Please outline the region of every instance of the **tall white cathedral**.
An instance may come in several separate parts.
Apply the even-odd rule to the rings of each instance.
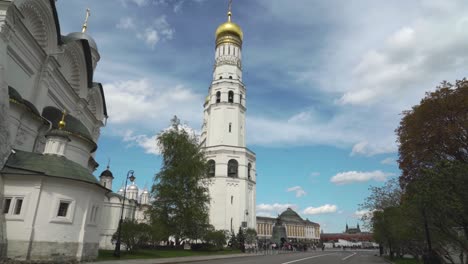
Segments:
[[[246,88],[242,80],[242,51],[243,33],[241,28],[231,21],[232,12],[228,11],[228,21],[220,25],[216,31],[215,65],[212,82],[204,104],[204,118],[201,139],[210,168],[209,173],[213,180],[209,188],[210,198],[210,223],[217,229],[237,232],[240,226],[250,228],[256,228],[255,198],[256,194],[256,155],[246,147],[245,130],[246,100]]]

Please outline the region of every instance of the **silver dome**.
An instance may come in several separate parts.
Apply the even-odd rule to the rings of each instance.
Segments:
[[[78,32],[74,32],[67,35],[67,38],[73,39],[74,40],[83,39],[87,40],[91,48],[92,48],[97,51],[98,51],[97,45],[93,38],[87,34],[86,33]]]
[[[134,190],[138,191],[138,189],[137,184],[136,186],[133,182],[131,185],[127,187],[127,190]]]

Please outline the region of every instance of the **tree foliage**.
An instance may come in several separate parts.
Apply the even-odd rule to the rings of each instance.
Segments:
[[[179,119],[175,116],[171,121],[171,128],[160,133],[157,138],[157,144],[161,152],[162,160],[162,167],[159,173],[155,177],[155,182],[152,189],[153,197],[156,197],[150,212],[152,223],[156,225],[160,225],[164,229],[167,236],[174,236],[176,240],[185,239],[200,239],[209,226],[208,221],[208,206],[209,200],[208,189],[209,179],[206,173],[207,169],[205,157],[197,141],[197,138],[181,126]]]
[[[245,231],[245,243],[248,244],[255,244],[257,241],[257,233],[255,229],[251,228],[247,228]]]
[[[373,212],[370,222],[376,240],[386,247],[391,253],[402,254],[424,255],[424,263],[442,263],[441,257],[453,264],[457,255],[461,263],[465,263],[468,251],[468,82],[464,79],[453,84],[444,81],[435,92],[430,93],[409,111],[405,111],[399,127],[396,131],[399,143],[399,165],[402,172],[398,182],[391,180],[381,187],[371,187],[371,194],[360,207]]]
[[[150,242],[151,240],[151,227],[148,225],[143,223],[139,223],[132,219],[131,220],[127,219],[122,222],[121,228],[121,233],[120,237],[121,239],[121,243],[125,245],[128,251],[134,251]],[[118,234],[118,230],[113,234],[112,239],[113,241],[117,241]]]
[[[225,245],[227,240],[229,236],[228,232],[224,230],[215,230],[212,228],[208,229],[203,236],[203,240],[207,243],[211,245],[212,245],[215,250],[222,250]]]
[[[403,112],[403,117],[396,132],[398,136],[399,146],[399,166],[402,171],[402,175],[400,181],[403,187],[412,180],[420,176],[423,169],[432,168],[438,161],[443,160],[457,161],[468,163],[468,81],[464,79],[453,84],[445,81],[439,86],[435,92],[427,93],[425,98],[421,100],[420,104],[413,107],[411,110]]]

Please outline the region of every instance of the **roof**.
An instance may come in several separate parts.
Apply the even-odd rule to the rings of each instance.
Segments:
[[[57,44],[60,45],[62,44],[61,33],[61,31],[58,16],[56,7],[55,2],[55,0],[49,0],[49,3],[51,7],[55,24],[57,39]]]
[[[109,169],[109,167],[107,167],[107,169],[103,171],[100,175],[100,177],[101,177],[105,176],[114,178],[112,173]]]
[[[103,103],[103,108],[104,114],[106,118],[108,117],[107,110],[106,102],[103,88],[102,84],[97,82],[94,82],[93,84],[93,88],[95,87],[100,89],[100,91]]]
[[[303,221],[303,220],[295,211],[290,208],[286,208],[288,209],[282,213],[281,213],[279,217],[283,220],[294,220]]]
[[[1,171],[2,173],[25,174],[25,172],[30,172],[28,174],[41,176],[42,175],[61,178],[95,184],[105,189],[89,171],[88,169],[68,159],[63,156],[44,154],[15,150],[15,153],[10,155],[4,167]]]
[[[10,100],[24,106],[25,107],[31,112],[35,115],[40,117],[41,116],[39,112],[35,106],[30,102],[22,98],[22,97],[18,91],[12,87],[10,86],[8,86],[8,91]]]
[[[98,148],[92,137],[90,133],[84,124],[79,120],[71,115],[66,115],[65,119],[66,125],[63,130],[75,135],[83,138],[93,144],[93,148],[91,152],[93,152]],[[62,111],[55,107],[51,106],[48,106],[43,109],[42,116],[51,122],[54,129],[58,129],[58,124],[62,117]]]

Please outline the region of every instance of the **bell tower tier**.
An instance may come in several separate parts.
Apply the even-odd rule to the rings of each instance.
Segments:
[[[212,80],[204,105],[204,120],[202,128],[201,140],[209,166],[209,174],[212,178],[212,183],[209,188],[210,196],[210,223],[217,229],[238,232],[239,227],[248,228],[256,228],[256,213],[255,208],[256,198],[256,154],[246,148],[245,129],[246,107],[246,88],[242,80],[242,51],[243,33],[241,28],[231,21],[232,12],[229,7],[228,21],[220,25],[216,31],[215,61]]]

